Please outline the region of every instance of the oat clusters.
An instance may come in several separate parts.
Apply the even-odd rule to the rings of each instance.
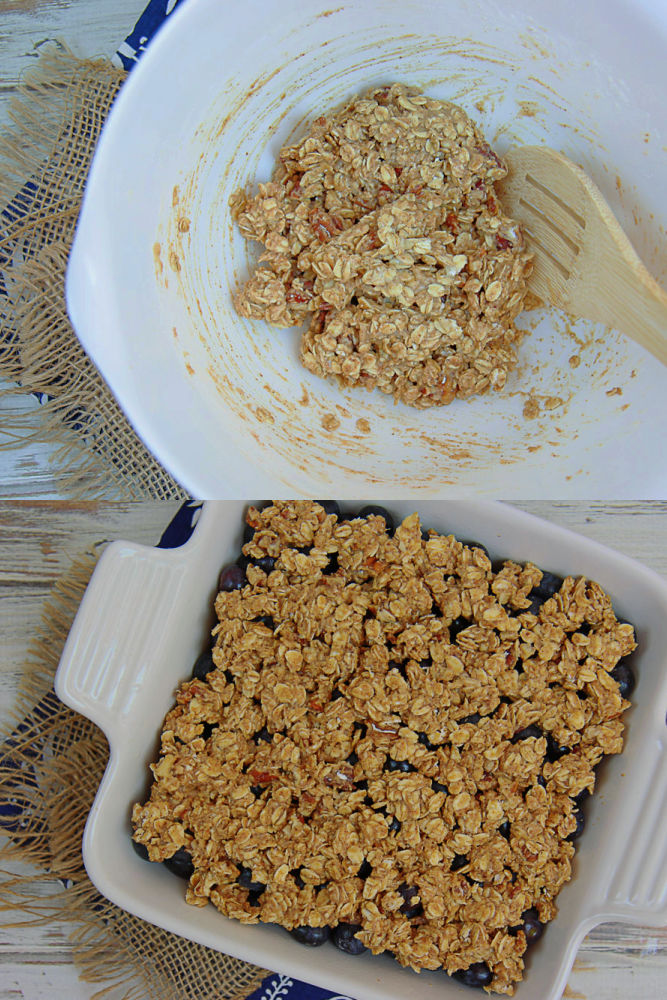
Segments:
[[[232,214],[243,236],[264,245],[258,267],[234,300],[239,313],[283,328],[309,323],[301,341],[301,361],[308,370],[320,376],[335,376],[342,385],[379,389],[408,404],[422,408],[450,403],[454,399],[502,388],[516,360],[514,346],[521,337],[513,323],[526,301],[526,279],[532,267],[519,225],[504,214],[493,186],[507,172],[476,126],[459,106],[427,97],[416,88],[396,84],[369,92],[343,109],[316,119],[304,140],[282,150],[271,182],[260,185],[256,196],[238,190],[231,199]]]
[[[556,895],[571,876],[578,800],[595,786],[595,767],[604,755],[622,752],[624,700],[611,670],[636,647],[632,625],[618,622],[609,598],[595,582],[570,577],[537,610],[530,601],[544,574],[535,565],[506,562],[494,570],[484,550],[421,528],[417,514],[407,518],[391,536],[380,516],[341,520],[312,501],[290,501],[247,512],[254,534],[243,550],[250,559],[245,587],[217,595],[212,672],[182,684],[164,726],[149,799],[133,811],[134,836],[157,862],[185,847],[195,867],[186,892],[189,904],[212,903],[226,915],[248,923],[274,922],[288,928],[360,925],[355,937],[374,953],[391,951],[402,965],[454,973],[485,962],[488,988],[510,996],[521,977],[527,942],[522,917],[531,909],[542,924],[556,915]]]

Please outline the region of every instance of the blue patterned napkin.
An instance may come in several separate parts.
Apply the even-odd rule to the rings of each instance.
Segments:
[[[120,63],[124,69],[129,71],[134,66],[149,43],[166,19],[183,0],[149,0],[148,4],[135,25],[132,31],[118,49],[116,61]]]

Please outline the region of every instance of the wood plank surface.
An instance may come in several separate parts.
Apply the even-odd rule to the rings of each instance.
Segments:
[[[38,624],[42,603],[56,579],[81,552],[106,540],[123,538],[153,545],[172,515],[177,505],[158,502],[78,504],[67,502],[0,502],[0,722],[11,709],[28,643]],[[564,997],[570,1000],[660,1000],[667,996],[667,928],[651,929],[616,923],[597,927],[583,942]],[[525,510],[581,533],[638,559],[667,579],[667,504],[587,504],[542,502],[519,505]],[[44,928],[11,928],[0,931],[0,1000],[22,997],[35,1000],[48,996],[70,995],[75,1000],[92,996],[94,989],[78,982],[68,945],[66,927],[55,925]],[[47,875],[40,884],[46,893],[51,889]]]
[[[77,57],[86,58],[101,56],[111,59],[124,38],[129,34],[145,6],[144,0],[61,0],[0,0],[0,134],[10,125],[10,103],[26,70],[33,66],[40,53],[50,46],[64,43]],[[53,498],[61,496],[52,461],[55,450],[52,446],[36,441],[29,441],[18,450],[0,451],[0,496],[8,499],[28,496]],[[16,400],[3,403],[0,398],[0,424],[8,408],[16,406]],[[33,410],[37,404],[32,398],[26,398],[21,407]],[[0,379],[0,393],[7,383]]]

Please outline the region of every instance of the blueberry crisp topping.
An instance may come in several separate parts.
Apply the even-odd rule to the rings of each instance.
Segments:
[[[636,646],[633,625],[616,618],[610,598],[595,581],[544,572],[532,563],[493,562],[483,546],[423,528],[416,513],[401,523],[377,505],[346,515],[335,501],[285,501],[247,510],[242,556],[220,573],[212,647],[197,659],[165,719],[148,798],[132,811],[133,843],[140,858],[163,863],[183,880],[188,904],[216,906],[224,915],[248,923],[278,923],[303,945],[335,947],[348,956],[386,952],[414,970],[442,970],[464,984],[511,996],[523,975],[525,955],[557,913],[556,898],[568,879],[600,761],[623,750],[624,713],[636,681],[630,657]]]

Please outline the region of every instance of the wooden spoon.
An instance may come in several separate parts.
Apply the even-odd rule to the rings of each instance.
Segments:
[[[583,171],[562,154],[546,147],[526,146],[510,150],[504,157],[510,172],[498,187],[507,214],[521,222],[527,237],[527,246],[535,254],[535,267],[529,282],[530,290],[542,300],[576,317],[584,317],[616,329],[640,344],[667,366],[667,295],[645,268],[612,213],[601,192]]]

